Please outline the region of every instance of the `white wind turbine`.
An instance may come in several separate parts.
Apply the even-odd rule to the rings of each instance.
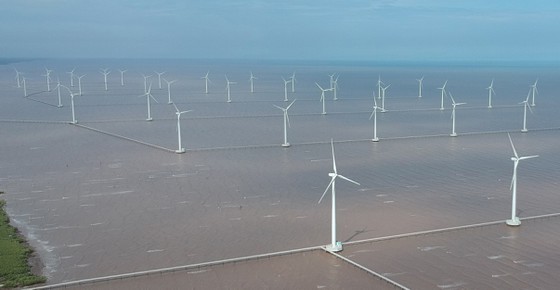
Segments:
[[[387,89],[392,85],[390,84],[384,87],[381,87],[382,96],[381,98],[382,102],[381,107],[381,112],[386,112],[385,105],[385,95],[386,89]]]
[[[171,99],[171,84],[177,81],[175,80],[169,81],[164,78],[163,79],[166,83],[167,84],[168,96],[168,104],[169,104],[173,103]]]
[[[82,89],[81,80],[85,75],[86,74],[79,76],[78,77],[78,84],[79,92],[79,96],[82,96]]]
[[[201,78],[205,80],[205,93],[208,94],[208,86],[209,82],[211,82],[209,78],[209,70],[204,77]]]
[[[423,83],[424,77],[423,75],[420,79],[415,79],[417,80],[419,85],[418,89],[419,91],[418,98],[422,98]]]
[[[150,82],[150,84],[147,91],[146,90],[145,94],[138,96],[141,97],[146,96],[147,102],[147,117],[146,121],[152,121],[153,119],[151,115],[151,103],[150,99],[153,99],[156,103],[160,103],[154,97],[151,93],[151,89],[152,85]]]
[[[326,91],[330,91],[333,89],[324,89],[317,83],[316,82],[317,87],[321,90],[321,96],[320,100],[322,103],[322,114],[324,115],[326,114],[325,101],[325,93]]]
[[[336,191],[335,187],[337,177],[355,184],[360,185],[359,183],[346,177],[342,175],[338,174],[336,164],[334,150],[334,143],[331,138],[331,142],[333,165],[333,172],[328,174],[331,178],[331,180],[323,194],[320,199],[318,203],[320,203],[326,194],[330,187],[331,189],[332,196],[331,221],[331,244],[326,246],[326,251],[337,252],[342,250],[342,243],[336,240]]]
[[[46,77],[47,91],[51,92],[50,83],[51,79],[50,74],[52,71],[53,70],[50,70],[45,67],[46,74],[43,75],[41,75]]]
[[[154,71],[158,76],[158,88],[160,89],[162,88],[162,84],[161,79],[162,81],[162,75],[166,73],[167,72],[160,72]]]
[[[250,75],[249,81],[250,83],[250,90],[252,94],[254,91],[254,80],[257,79],[253,74],[251,70]]]
[[[492,96],[495,95],[495,92],[493,88],[494,79],[492,79],[492,80],[488,88],[487,87],[488,93],[488,108],[492,108]]]
[[[24,93],[24,97],[27,97],[26,80],[26,78],[24,77],[22,77],[22,84]]]
[[[121,78],[121,86],[124,86],[124,73],[128,71],[127,69],[123,70],[121,70],[119,69],[120,74]]]
[[[437,89],[441,90],[441,101],[440,110],[444,110],[444,98],[446,95],[446,88],[445,90],[448,81],[446,80],[442,87]]]
[[[70,86],[73,87],[74,87],[74,81],[75,75],[74,77],[74,72],[76,68],[73,68],[71,71],[67,72],[70,76]]]
[[[18,71],[18,70],[14,68],[16,74],[15,78],[17,83],[17,88],[20,88],[21,86],[21,75],[24,74]]]
[[[282,79],[284,82],[284,101],[287,102],[288,100],[288,84],[292,81],[288,80],[286,80],[283,76]]]
[[[452,132],[450,135],[450,136],[455,137],[457,136],[455,129],[456,111],[456,106],[463,105],[467,103],[456,103],[450,92],[449,95],[452,101],[452,116],[451,114],[452,122]]]
[[[526,99],[518,104],[523,104],[524,108],[523,121],[523,127],[521,131],[522,133],[528,132],[526,124],[527,122],[527,109],[528,107],[532,114],[532,110],[529,104],[529,99],[531,92],[530,90],[529,92]]]
[[[372,142],[378,142],[379,140],[379,138],[377,136],[377,112],[378,108],[377,103],[375,97],[375,92],[373,97],[374,103],[373,110],[369,118],[371,121],[373,118],[373,135]]]
[[[532,86],[531,84],[532,95],[532,99],[531,106],[535,106],[535,97],[538,93],[537,85],[538,81],[538,78]]]
[[[232,82],[228,80],[227,75],[225,76],[226,80],[227,97],[227,102],[230,103],[231,103],[230,84],[231,85],[232,84],[237,84],[236,82]]]
[[[336,101],[338,100],[337,96],[338,82],[339,75],[338,74],[334,80],[333,79],[333,84],[332,88],[333,92],[333,100]]]
[[[273,106],[283,111],[284,132],[284,143],[281,145],[284,147],[289,147],[290,145],[289,141],[288,143],[287,127],[291,127],[290,124],[288,113],[289,108],[293,105],[296,100],[295,99],[285,108],[283,108],[279,106],[275,105]]]
[[[67,89],[70,95],[71,99],[71,105],[72,119],[71,123],[73,124],[77,124],[78,122],[76,118],[75,111],[74,97],[79,94],[75,93],[73,93],[69,88],[63,85],[60,86],[63,87]]]
[[[382,97],[381,90],[383,85],[385,85],[381,80],[380,74],[378,77],[377,88],[378,86],[378,99],[381,99]]]
[[[185,153],[185,148],[182,147],[181,132],[181,126],[180,119],[182,114],[187,113],[192,111],[193,110],[181,111],[179,110],[175,104],[176,103],[172,103],[175,109],[176,109],[177,120],[177,124],[178,144],[178,149],[174,152],[179,153]]]
[[[104,77],[104,81],[105,91],[109,90],[108,89],[107,82],[107,77],[110,73],[112,71],[110,71],[106,68],[104,69],[102,69],[101,72],[102,73]]]
[[[57,89],[58,103],[57,107],[63,107],[61,100],[61,95],[60,88],[61,86],[59,78],[57,76],[57,84],[55,88]]]
[[[147,92],[148,88],[148,86],[147,82],[148,78],[152,77],[152,75],[146,75],[142,74],[142,75],[144,79],[144,92]]]
[[[295,75],[295,70],[290,78],[291,86],[291,90],[293,94],[295,91],[295,84],[296,80]]]
[[[334,73],[330,75],[328,75],[329,77],[329,83],[330,89],[333,89],[334,83],[334,77],[336,74]]]
[[[511,219],[506,220],[506,224],[510,226],[519,226],[521,223],[517,215],[517,205],[516,207],[517,199],[517,170],[520,159],[521,160],[529,159],[539,157],[539,155],[535,155],[519,157],[517,153],[511,138],[510,134],[508,132],[508,136],[514,155],[511,159],[514,163],[514,166],[512,180],[510,186],[510,190],[512,190],[512,204]]]

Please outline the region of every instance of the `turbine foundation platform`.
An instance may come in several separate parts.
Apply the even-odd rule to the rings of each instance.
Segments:
[[[336,244],[330,244],[326,246],[326,250],[332,252],[338,252],[342,251],[343,247],[341,242],[336,242]]]
[[[286,148],[291,146],[291,144],[289,143],[285,143],[280,146],[285,147],[286,147]]]
[[[521,222],[518,217],[513,218],[515,219],[510,219],[506,220],[506,224],[509,226],[518,226],[522,223]]]

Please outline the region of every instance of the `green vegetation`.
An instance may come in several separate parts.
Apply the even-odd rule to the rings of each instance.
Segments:
[[[0,199],[0,283],[1,287],[8,288],[20,287],[40,283],[44,283],[47,279],[43,276],[38,276],[33,274],[28,263],[28,258],[34,252],[26,243],[24,239],[19,235],[17,229],[13,227],[9,224],[9,219],[7,214],[4,210],[5,201]]]

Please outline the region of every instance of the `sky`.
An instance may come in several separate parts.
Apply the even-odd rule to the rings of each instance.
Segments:
[[[0,57],[91,58],[176,58],[199,59],[231,59],[396,61],[560,61],[560,1],[554,0],[330,0],[58,0],[0,0]]]

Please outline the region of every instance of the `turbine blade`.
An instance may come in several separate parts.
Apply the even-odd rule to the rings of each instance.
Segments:
[[[176,112],[178,112],[179,114],[180,111],[174,102],[172,102],[172,104],[176,110]]]
[[[324,91],[324,90],[316,81],[315,85],[316,84],[319,89],[320,87],[320,90]]]
[[[336,175],[339,177],[345,180],[355,184],[358,185],[359,185],[361,184],[353,180],[342,175]]]
[[[286,110],[289,110],[291,106],[295,103],[296,99],[294,99],[286,108]]]
[[[519,158],[519,157],[515,148],[513,142],[509,133],[508,132],[508,136],[513,152],[515,157],[518,158]]]
[[[318,203],[321,203],[322,200],[334,182],[336,178],[336,176],[333,176],[327,187],[319,200]]]
[[[288,110],[284,111],[285,116],[286,116],[288,127],[291,128],[291,126],[289,116],[287,111]]]
[[[514,170],[510,184],[510,190],[512,190],[514,181],[516,178],[516,171],[517,165],[514,165]]]
[[[272,105],[275,107],[281,110],[283,110],[285,109],[281,107],[276,105]]]
[[[530,114],[534,114],[534,113],[531,107],[528,102],[523,102],[526,104],[524,105],[528,107],[530,112],[532,113]]]
[[[519,158],[519,160],[524,160],[528,159],[535,158],[539,157],[539,155],[532,155],[530,156],[524,156]]]
[[[378,107],[374,107],[374,108],[369,118],[370,121],[373,117],[377,108]]]

